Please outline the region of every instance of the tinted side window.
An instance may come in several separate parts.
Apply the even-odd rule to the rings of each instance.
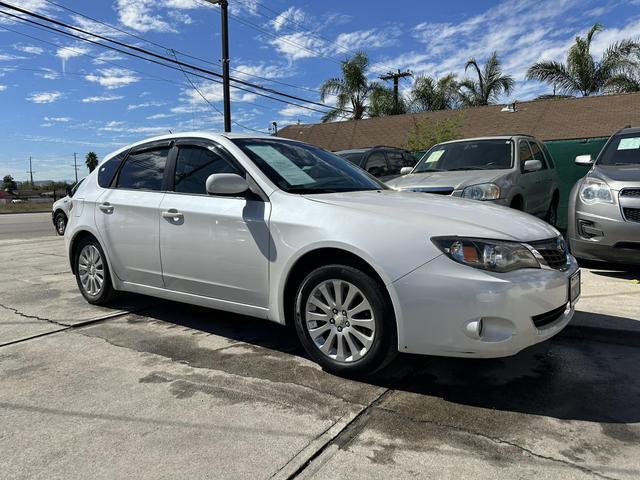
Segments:
[[[548,164],[552,169],[556,167],[555,166],[553,158],[545,144],[543,142],[542,146],[544,154]]]
[[[348,154],[343,154],[339,155],[343,158],[344,158],[350,162],[359,166],[362,159],[363,154],[361,153],[350,153]]]
[[[388,170],[384,153],[380,151],[373,151],[369,156],[366,162],[365,168],[371,175],[378,176],[386,174]]]
[[[389,173],[395,174],[399,174],[401,169],[406,166],[414,166],[408,162],[402,152],[396,151],[387,151],[387,157],[389,164]]]
[[[532,153],[530,148],[528,142],[524,140],[520,140],[518,145],[519,147],[520,164],[520,168],[523,169],[525,162],[532,159]]]
[[[174,190],[181,193],[206,194],[206,181],[209,175],[220,173],[241,173],[221,156],[213,151],[202,147],[184,146],[179,149],[176,164]]]
[[[542,163],[542,169],[547,169],[548,167],[542,151],[539,145],[535,142],[530,142],[529,141],[533,156],[533,159],[538,160]]]
[[[132,153],[127,159],[122,168],[118,177],[117,188],[148,190],[160,191],[162,187],[163,176],[169,151],[169,147],[165,147]]]
[[[99,186],[103,188],[107,188],[111,186],[114,177],[120,165],[126,156],[127,151],[115,156],[107,161],[103,162],[98,168],[98,182]]]

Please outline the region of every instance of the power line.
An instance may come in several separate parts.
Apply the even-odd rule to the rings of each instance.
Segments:
[[[5,7],[72,30],[136,51],[155,58],[177,64],[190,69],[220,78],[223,76],[216,72],[183,62],[175,60],[165,56],[97,34],[88,31],[30,11],[0,1],[0,5]],[[0,12],[23,21],[36,24],[57,32],[66,35],[126,54],[171,68],[175,68],[152,59],[147,58],[110,46],[91,40],[87,38],[64,31],[6,12]],[[234,82],[259,90],[324,108],[331,108],[324,104],[312,101],[282,92],[266,87],[258,85],[235,78],[230,78]],[[239,86],[233,85],[234,88],[242,90]],[[259,95],[258,92],[250,91],[254,94]],[[343,111],[351,112],[343,108]],[[309,108],[307,105],[302,108]]]
[[[61,34],[130,56],[163,66],[175,70],[180,71],[180,69],[171,65],[124,50],[89,39],[80,35],[57,29],[53,27],[0,10],[0,13],[12,17],[21,21],[33,24]],[[204,69],[165,57],[143,49],[118,42],[57,21],[43,17],[46,20],[58,24],[62,24],[65,28],[69,28],[80,31],[84,34],[93,36],[97,38],[103,38],[114,43],[123,45],[128,48],[141,51],[151,56],[166,59],[170,62],[212,75],[218,77],[222,76],[218,73]],[[243,91],[275,101],[295,106],[319,113],[326,113],[326,110],[319,110],[308,105],[303,105],[268,95],[236,85],[230,85],[235,89]],[[324,108],[331,109],[331,107],[320,103],[311,101],[271,89],[232,78],[233,81],[250,86],[259,90],[268,91],[284,97],[295,99],[311,104],[320,106]],[[215,83],[222,84],[220,80],[213,79],[204,75],[191,72],[193,76],[199,77]],[[16,7],[12,7],[4,2],[0,2],[0,6],[8,6],[15,10],[23,10]],[[42,17],[37,14],[32,14],[37,17]]]

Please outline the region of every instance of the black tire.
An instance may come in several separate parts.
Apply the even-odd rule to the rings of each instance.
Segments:
[[[302,281],[295,298],[295,324],[296,332],[303,346],[310,357],[328,371],[343,376],[361,376],[374,373],[389,363],[397,354],[397,334],[393,308],[381,285],[369,275],[353,267],[342,265],[327,265],[314,270]],[[322,352],[312,338],[307,326],[307,303],[312,293],[324,283],[331,280],[338,280],[347,290],[353,287],[360,291],[364,301],[368,302],[373,316],[372,323],[375,327],[372,343],[361,358],[353,360],[354,355],[349,356],[352,360],[339,361]],[[336,342],[341,342],[344,349],[350,349],[346,336],[350,337],[351,345],[357,344],[358,348],[367,348],[357,338],[352,330],[357,329],[362,334],[362,327],[349,324],[349,320],[357,324],[357,317],[349,318],[349,313],[343,317],[338,313],[336,320],[332,319],[332,325],[322,324],[336,330],[339,316],[341,324],[346,318],[346,325],[339,335],[335,330]],[[355,311],[358,304],[357,295],[350,304]],[[343,308],[349,309],[349,304]],[[364,332],[371,333],[365,329]],[[335,298],[335,288],[333,292]]]
[[[67,221],[67,217],[64,213],[59,211],[55,214],[54,219],[54,224],[56,232],[59,236],[63,236],[66,230]]]
[[[550,224],[555,227],[557,225],[558,219],[558,201],[554,198],[551,203],[547,212],[545,216],[545,220]]]
[[[519,197],[517,197],[513,199],[510,205],[510,208],[520,211],[523,211],[523,200]]]
[[[103,306],[109,304],[112,300],[115,294],[111,280],[108,264],[103,250],[97,239],[90,237],[81,240],[77,246],[74,261],[75,274],[78,287],[83,296],[90,304]],[[94,292],[88,291],[88,289],[83,283],[82,277],[85,272],[90,274],[85,267],[80,265],[81,259],[86,248],[89,252],[93,247],[95,253],[99,254],[99,262],[101,268],[96,268],[97,271],[101,271],[103,281],[98,290]],[[97,266],[98,262],[94,262]]]

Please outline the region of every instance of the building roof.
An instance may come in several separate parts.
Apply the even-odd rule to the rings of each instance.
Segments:
[[[608,137],[626,125],[640,125],[640,93],[571,98],[536,100],[516,103],[516,112],[502,111],[505,105],[497,105],[412,114],[319,124],[290,125],[280,130],[277,136],[303,141],[332,151],[368,147],[381,144],[405,147],[409,133],[414,131],[416,125],[425,122],[435,122],[459,117],[459,134],[463,137],[476,137],[511,134],[518,132],[532,135],[542,140],[557,140]]]

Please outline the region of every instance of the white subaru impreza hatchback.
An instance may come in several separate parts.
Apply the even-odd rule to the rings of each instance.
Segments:
[[[539,219],[507,208],[464,199],[393,191],[351,163],[320,148],[280,138],[196,132],[159,137],[131,145],[110,155],[89,175],[75,194],[65,239],[72,268],[82,295],[92,304],[106,304],[116,291],[134,292],[253,316],[294,326],[306,352],[326,369],[343,374],[361,374],[374,371],[399,352],[462,357],[503,357],[556,335],[570,321],[581,287],[578,267],[557,230]]]

